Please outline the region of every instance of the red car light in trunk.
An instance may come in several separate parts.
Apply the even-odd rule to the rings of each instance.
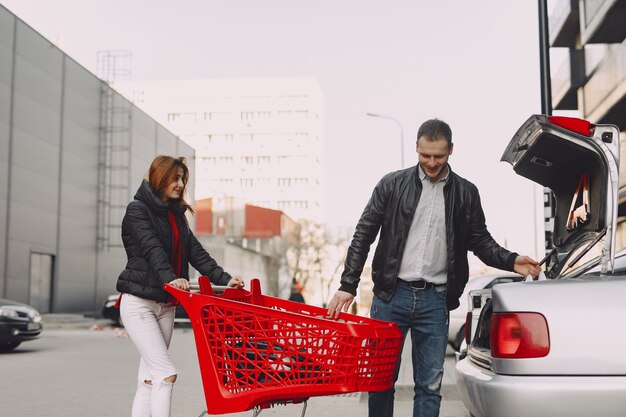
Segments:
[[[549,353],[550,347],[548,327],[547,322],[544,316],[538,313],[494,313],[491,318],[491,353],[493,358],[533,358],[544,357]]]
[[[585,136],[591,137],[593,134],[593,129],[595,126],[586,120],[574,118],[559,116],[548,116],[548,121],[553,124],[574,132],[578,133]]]

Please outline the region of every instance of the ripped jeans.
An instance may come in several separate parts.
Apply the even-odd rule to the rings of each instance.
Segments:
[[[122,322],[127,332],[140,354],[140,362],[138,374],[138,384],[134,399],[132,411],[132,417],[170,417],[173,383],[166,382],[165,379],[178,373],[169,355],[168,350],[173,330],[175,311],[175,306],[141,298],[128,294],[123,294],[120,306],[120,314]],[[150,380],[150,384],[145,382]]]
[[[387,303],[374,295],[371,310],[371,318],[395,322],[399,327],[403,335],[403,343],[410,328],[411,331],[413,378],[414,382],[413,417],[438,417],[441,398],[440,392],[448,335],[448,315],[446,307],[446,287],[442,286],[429,289],[415,289],[400,280],[391,299]],[[394,400],[395,388],[386,391],[369,393],[369,417],[392,417],[394,410]],[[394,382],[398,379],[401,355],[399,356]]]

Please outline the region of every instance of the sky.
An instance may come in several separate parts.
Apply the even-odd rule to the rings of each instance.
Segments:
[[[285,76],[311,76],[318,79],[324,96],[326,127],[326,223],[330,228],[352,230],[380,177],[401,167],[401,146],[407,167],[416,164],[415,139],[417,129],[424,120],[437,117],[449,123],[453,132],[454,151],[449,161],[454,171],[479,186],[489,229],[497,241],[514,251],[539,258],[543,252],[542,189],[514,173],[509,165],[499,161],[504,149],[519,126],[531,115],[541,113],[537,2],[525,0],[439,0],[435,1],[397,0],[0,0],[0,3],[94,74],[98,50],[123,50],[132,52],[131,80],[156,80]],[[365,113],[376,113],[398,119],[405,133],[401,144],[399,126],[391,120],[369,117]]]

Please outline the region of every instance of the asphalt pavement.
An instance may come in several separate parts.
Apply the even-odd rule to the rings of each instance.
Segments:
[[[127,410],[130,415],[137,355],[123,328],[112,327],[110,321],[69,314],[44,314],[44,332],[41,338],[49,343],[44,350],[52,352],[63,350],[54,343],[67,338],[74,338],[81,343],[86,343],[84,348],[73,347],[82,352],[87,350],[84,360],[89,361],[89,351],[102,349],[102,353],[92,352],[92,356],[100,356],[102,368],[92,378],[114,379],[117,386],[110,392],[98,392],[104,399],[102,406],[90,401],[91,406],[99,409],[98,414],[83,411],[45,414],[38,411],[38,415],[50,415],[66,417],[93,415],[111,416],[126,415],[120,410]],[[180,375],[175,387],[172,413],[172,417],[184,417],[199,416],[206,409],[201,377],[198,367],[192,330],[187,327],[176,327],[170,350]],[[367,416],[367,393],[351,393],[341,395],[318,397],[311,397],[307,404],[306,417],[354,416]],[[458,396],[454,379],[454,355],[450,349],[446,358],[442,390],[442,403],[440,417],[470,417]],[[396,389],[395,417],[412,417],[412,374],[410,356],[410,342],[407,341],[403,354],[402,366]],[[301,415],[303,404],[278,405],[262,411],[260,416],[293,417]],[[71,370],[94,365],[80,365],[81,355],[75,355],[75,364],[68,356],[67,373],[72,379],[81,378],[85,373],[79,372],[73,375]],[[62,390],[87,391],[88,379],[83,386],[73,384]],[[252,416],[252,411],[228,414],[233,417]],[[38,340],[23,344],[18,350],[37,346]],[[125,393],[123,398],[116,398],[120,391]],[[0,354],[0,364],[4,358]],[[13,416],[28,415],[18,413]],[[102,387],[109,386],[103,382]],[[49,372],[57,373],[54,369]]]

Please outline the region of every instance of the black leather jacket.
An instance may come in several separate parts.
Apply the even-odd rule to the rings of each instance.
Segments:
[[[185,207],[175,202],[163,203],[145,179],[133,199],[128,205],[122,223],[122,238],[128,259],[126,267],[121,273],[117,282],[117,291],[156,301],[169,302],[171,297],[161,286],[177,278],[171,264],[173,252],[171,225],[167,216],[168,211],[174,211],[182,250],[182,268],[181,277],[189,279],[189,262],[203,275],[210,277],[211,282],[220,285],[226,285],[231,278],[203,248],[189,228],[184,218]]]
[[[422,186],[416,166],[388,174],[379,181],[374,190],[371,197],[360,218],[347,254],[340,290],[355,294],[359,283],[361,274],[371,246],[380,231],[380,237],[372,263],[372,279],[374,283],[374,294],[387,302],[393,295],[408,233],[421,194]],[[459,299],[467,282],[469,275],[467,252],[471,251],[487,265],[512,272],[517,254],[504,249],[495,241],[487,230],[478,190],[475,185],[454,173],[447,165],[450,170],[448,179],[444,187],[445,213],[447,248],[447,282],[446,303],[449,311],[459,307]]]

